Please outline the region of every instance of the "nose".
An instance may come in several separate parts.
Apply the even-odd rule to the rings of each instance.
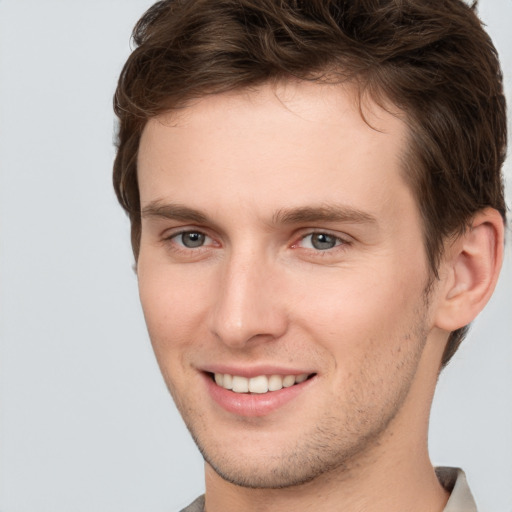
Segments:
[[[224,344],[234,349],[243,349],[256,344],[276,340],[286,332],[288,325],[288,316],[286,312],[285,302],[280,299],[285,295],[282,276],[276,264],[252,252],[243,254],[233,254],[222,263],[223,267],[221,272],[214,304],[210,311],[210,327],[213,334]]]

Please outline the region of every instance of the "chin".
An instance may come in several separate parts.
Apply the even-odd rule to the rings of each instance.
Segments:
[[[240,487],[256,489],[280,489],[293,487],[305,484],[314,480],[322,474],[325,474],[325,470],[319,467],[309,466],[297,467],[292,460],[284,461],[266,461],[262,463],[259,461],[254,461],[250,464],[240,464],[233,461],[211,461],[203,454],[205,460],[223,480]]]
[[[244,443],[227,443],[214,446],[211,442],[203,443],[202,439],[192,435],[206,463],[225,481],[240,487],[256,489],[276,489],[291,488],[312,482],[320,477],[325,478],[334,471],[339,475],[348,474],[350,469],[371,445],[375,444],[376,438],[359,439],[357,443],[338,443],[339,439],[334,443],[325,442],[325,433],[310,433],[302,438],[307,440],[297,441],[294,446],[284,446],[282,442],[279,446],[267,447],[263,446],[257,447],[251,446],[249,452],[242,449],[234,451],[235,447]]]

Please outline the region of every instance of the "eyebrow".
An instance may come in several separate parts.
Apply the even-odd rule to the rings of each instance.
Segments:
[[[345,222],[361,224],[377,224],[377,219],[373,215],[358,209],[341,205],[324,205],[316,207],[303,207],[287,209],[282,209],[275,213],[272,219],[272,224],[294,224],[308,222]]]
[[[208,217],[200,211],[185,206],[180,204],[168,203],[162,203],[158,201],[151,202],[141,210],[141,218],[159,218],[189,222],[199,223],[203,224],[208,222]]]
[[[314,222],[344,222],[360,224],[377,224],[377,218],[370,214],[355,208],[339,205],[323,205],[319,206],[311,206],[280,209],[272,216],[271,225],[284,225]],[[163,203],[157,200],[150,203],[141,210],[141,214],[142,218],[159,218],[204,224],[211,222],[207,215],[198,210],[190,208],[180,204],[170,203]]]

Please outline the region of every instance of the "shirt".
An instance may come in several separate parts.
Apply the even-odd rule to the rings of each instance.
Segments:
[[[476,504],[469,488],[464,472],[459,468],[437,467],[436,474],[440,482],[447,491],[452,492],[443,512],[477,512]],[[181,512],[204,512],[204,507],[205,499],[203,494],[187,507],[181,510]]]

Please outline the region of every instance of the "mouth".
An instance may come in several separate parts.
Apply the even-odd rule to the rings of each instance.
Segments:
[[[313,378],[316,374],[312,374],[304,373],[296,375],[261,375],[248,378],[243,376],[218,373],[209,373],[211,379],[221,388],[240,394],[265,394],[278,391],[284,388],[288,388],[304,382],[309,379]]]

